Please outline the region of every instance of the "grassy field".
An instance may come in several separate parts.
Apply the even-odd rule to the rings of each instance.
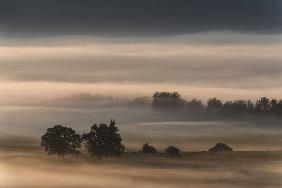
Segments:
[[[239,151],[227,153],[191,152],[182,153],[180,157],[169,157],[163,154],[156,154],[148,155],[144,154],[128,153],[119,158],[115,158],[99,160],[92,160],[85,154],[78,156],[70,156],[60,159],[55,156],[46,156],[44,152],[38,147],[6,146],[0,147],[0,188],[45,188],[49,187],[60,188],[74,188],[81,187],[86,188],[90,187],[99,188],[154,188],[158,187],[169,188],[243,188],[277,188],[282,187],[282,152],[274,151],[255,152]]]

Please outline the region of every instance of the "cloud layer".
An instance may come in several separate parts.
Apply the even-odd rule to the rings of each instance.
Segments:
[[[2,53],[0,55],[0,67],[1,79],[7,80],[26,81],[62,82],[77,83],[99,83],[103,82],[112,83],[158,83],[187,84],[191,86],[207,86],[233,88],[265,88],[279,86],[280,76],[282,69],[281,63],[282,58],[281,53],[282,45],[278,43],[261,45],[255,44],[227,44],[218,45],[210,44],[196,45],[177,42],[168,44],[160,42],[109,43],[93,42],[90,44],[81,44],[50,46],[6,46],[0,47]]]
[[[176,90],[186,97],[196,97],[204,99],[214,96],[231,99],[238,98],[256,98],[264,95],[279,98],[282,90],[281,84],[282,60],[282,46],[277,35],[277,42],[271,42],[267,36],[260,35],[260,42],[247,42],[249,41],[231,43],[227,42],[210,43],[206,41],[197,43],[192,36],[182,36],[182,41],[172,38],[160,38],[149,41],[137,39],[126,40],[116,39],[99,39],[88,37],[60,37],[31,40],[21,40],[18,44],[12,41],[0,47],[0,67],[1,97],[0,101],[14,100],[14,97],[22,99],[32,95],[32,99],[63,96],[75,93],[90,93],[114,96],[124,96],[128,97],[149,96],[156,90]],[[248,35],[229,34],[230,38],[237,36],[242,36],[241,38],[235,37],[239,42],[247,39]]]
[[[134,35],[144,36],[193,33],[204,31],[227,30],[260,33],[281,33],[282,29],[282,5],[280,0],[228,0],[215,0],[211,1],[201,0],[147,0],[143,1],[131,0],[123,0],[119,1],[113,0],[52,0],[45,1],[31,0],[26,1],[18,0],[0,0],[0,31],[14,35],[33,35],[82,34],[115,35],[125,36]]]

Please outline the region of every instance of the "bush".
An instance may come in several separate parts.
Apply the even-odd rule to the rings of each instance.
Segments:
[[[144,153],[157,153],[157,149],[155,147],[151,146],[147,143],[146,142],[143,146],[141,151],[139,152]]]
[[[180,149],[178,149],[178,148],[173,146],[169,146],[165,151],[166,154],[171,155],[179,155],[180,153]]]
[[[233,151],[233,149],[224,143],[217,143],[215,146],[209,149],[210,152],[229,152]]]

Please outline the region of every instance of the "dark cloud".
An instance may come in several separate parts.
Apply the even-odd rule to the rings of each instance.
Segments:
[[[261,33],[281,33],[282,29],[282,4],[280,0],[194,0],[118,0],[24,0],[0,0],[0,31],[4,33],[41,35],[60,34],[87,34],[110,35],[154,35],[181,34],[205,31],[226,30]]]

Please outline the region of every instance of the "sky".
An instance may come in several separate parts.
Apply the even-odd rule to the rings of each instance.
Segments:
[[[141,1],[133,0],[33,0],[0,0],[0,105],[4,106],[15,105],[30,105],[36,101],[53,100],[83,93],[94,95],[116,96],[124,98],[132,98],[142,96],[151,96],[153,92],[158,90],[177,91],[185,98],[190,99],[195,97],[204,100],[216,96],[225,100],[243,98],[253,100],[261,96],[281,98],[282,64],[282,4],[280,0],[148,0]]]

